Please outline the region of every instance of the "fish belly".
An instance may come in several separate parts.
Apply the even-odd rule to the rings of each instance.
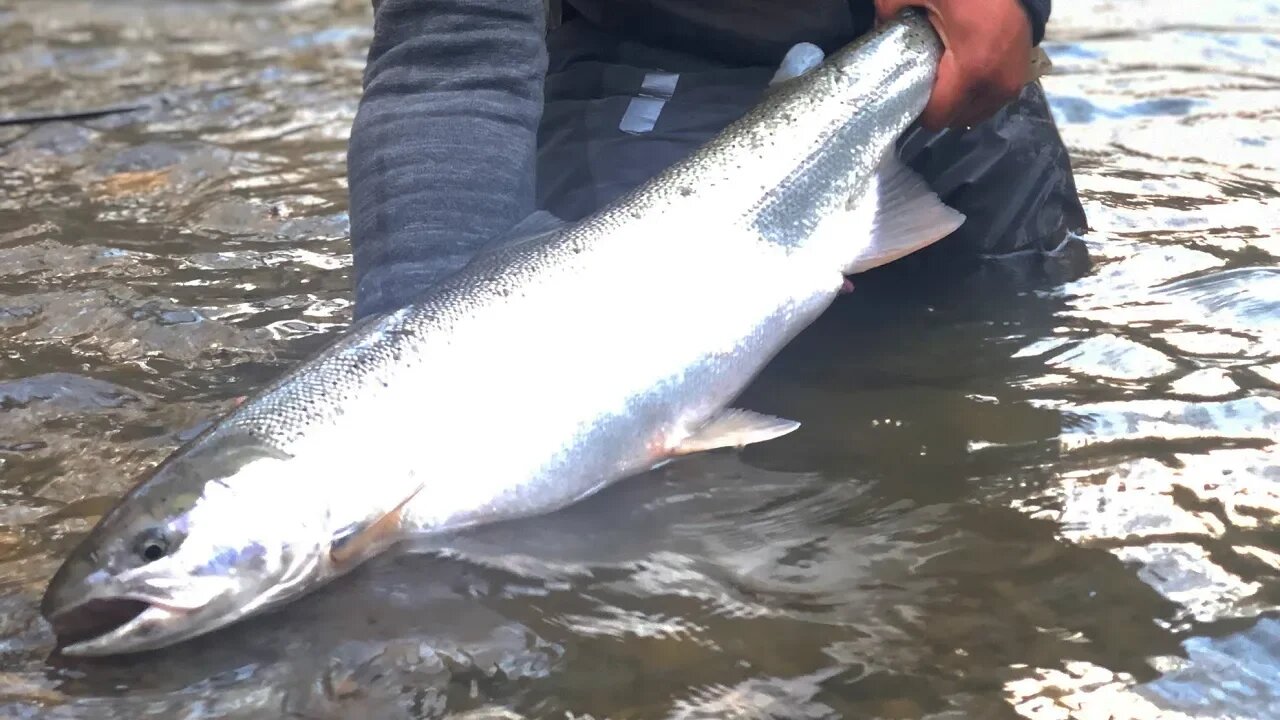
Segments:
[[[467,422],[468,409],[454,410],[450,447],[473,449],[448,461],[450,478],[428,478],[425,490],[405,509],[405,532],[420,535],[553,511],[581,499],[614,482],[645,471],[670,458],[680,440],[729,405],[779,351],[830,304],[844,281],[839,271],[757,254],[753,259],[741,258],[729,272],[709,268],[701,277],[695,268],[708,266],[690,258],[661,282],[606,282],[581,278],[523,298],[527,304],[475,337],[501,338],[520,352],[499,353],[496,347],[474,347],[477,360],[458,364],[459,394],[487,395],[491,412]],[[472,443],[477,436],[491,444]]]

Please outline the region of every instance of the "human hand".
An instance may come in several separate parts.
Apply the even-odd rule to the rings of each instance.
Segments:
[[[941,38],[945,49],[938,68],[936,80],[928,103],[920,118],[922,125],[932,131],[947,127],[968,127],[986,120],[1020,93],[1026,81],[1032,53],[1032,30],[1028,14],[1019,0],[875,0],[878,20],[886,21],[908,5],[927,9],[930,20]]]

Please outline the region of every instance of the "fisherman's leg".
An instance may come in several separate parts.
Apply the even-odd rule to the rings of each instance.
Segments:
[[[348,165],[356,317],[398,308],[467,263],[487,240],[507,230],[534,209],[534,174],[537,127],[541,112],[546,57],[544,0],[374,0],[374,34],[364,78],[364,93],[350,134]]]
[[[965,223],[952,235],[877,272],[894,283],[907,277],[914,283],[982,273],[1013,274],[1022,280],[1060,282],[1076,278],[1088,270],[1088,255],[1080,236],[1088,225],[1074,182],[1069,154],[1053,120],[1045,95],[1037,82],[1026,87],[1019,98],[985,122],[965,131],[928,132],[916,124],[898,142],[902,158],[925,178],[946,203],[968,215]]]

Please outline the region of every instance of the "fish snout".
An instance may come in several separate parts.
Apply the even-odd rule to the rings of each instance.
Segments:
[[[111,580],[104,571],[93,568],[86,558],[73,555],[59,569],[51,580],[41,600],[40,613],[50,625],[60,647],[76,644],[88,639],[109,634],[138,617],[151,605],[147,602],[110,592]]]

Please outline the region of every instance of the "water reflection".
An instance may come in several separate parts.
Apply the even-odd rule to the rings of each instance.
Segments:
[[[143,110],[89,120],[0,129],[0,716],[65,718],[203,717],[699,717],[1088,718],[1107,712],[1134,718],[1273,717],[1277,712],[1280,471],[1275,440],[1280,434],[1280,211],[1276,119],[1279,10],[1266,4],[1228,2],[1208,17],[1199,3],[1084,3],[1056,8],[1049,90],[1088,202],[1094,270],[1066,283],[1049,268],[994,267],[964,281],[901,290],[891,271],[867,278],[778,359],[742,403],[804,422],[801,431],[768,445],[677,462],[553,516],[469,533],[382,559],[284,610],[162,653],[75,663],[57,656],[35,604],[58,560],[132,478],[217,413],[340,330],[349,312],[343,155],[369,31],[367,4],[342,2],[134,4],[0,0],[1,113],[141,102]]]

